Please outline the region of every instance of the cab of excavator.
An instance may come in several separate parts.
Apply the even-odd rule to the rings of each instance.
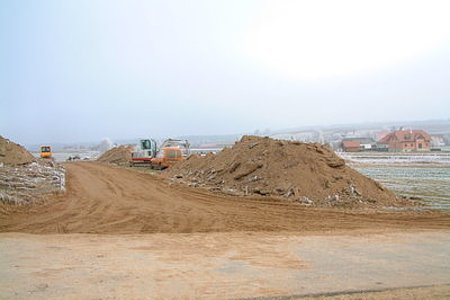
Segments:
[[[148,139],[144,140],[141,140],[141,148],[144,150],[150,150],[151,148],[151,144],[150,140],[146,140]]]
[[[141,140],[140,141],[140,148],[146,152],[148,157],[149,156],[152,157],[156,156],[157,150],[156,141],[155,141],[152,139],[143,139]]]

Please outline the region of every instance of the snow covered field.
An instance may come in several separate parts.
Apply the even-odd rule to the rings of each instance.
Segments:
[[[358,153],[337,153],[346,160],[348,164],[362,173],[378,181],[398,194],[411,197],[419,197],[424,199],[432,208],[450,209],[450,153],[446,152],[436,153],[379,153],[362,152]]]

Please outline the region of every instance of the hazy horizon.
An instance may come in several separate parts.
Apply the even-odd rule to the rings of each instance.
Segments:
[[[49,142],[79,142],[100,140],[105,137],[124,140],[128,137],[233,134],[258,130],[375,122],[407,122],[419,120],[450,119],[450,19],[447,14],[450,9],[448,1],[213,1],[39,1],[1,1],[0,6],[0,35],[2,42],[0,49],[0,134],[19,143],[34,144]]]
[[[87,145],[92,146],[97,145],[106,139],[115,144],[134,144],[137,140],[150,137],[160,141],[170,138],[179,138],[183,139],[196,138],[194,139],[203,138],[209,141],[219,138],[224,138],[224,140],[229,142],[231,137],[239,138],[244,135],[276,136],[280,134],[286,134],[294,132],[325,131],[335,130],[337,129],[342,132],[357,130],[355,131],[373,130],[377,129],[381,132],[383,130],[402,129],[425,129],[427,132],[430,127],[436,129],[429,131],[432,135],[436,130],[437,125],[439,133],[434,134],[450,134],[450,117],[449,119],[414,120],[406,121],[367,122],[359,123],[347,123],[319,125],[309,125],[284,128],[260,128],[250,131],[246,131],[227,133],[196,134],[180,135],[150,135],[119,137],[110,137],[104,136],[98,139],[92,140],[71,140],[49,141],[40,141],[37,143],[25,143],[12,139],[12,141],[23,145],[30,150],[37,151],[39,146],[46,144],[62,146],[74,146]],[[449,127],[442,132],[442,125],[447,125]],[[7,135],[2,137],[10,139]],[[364,133],[361,137],[365,137]]]

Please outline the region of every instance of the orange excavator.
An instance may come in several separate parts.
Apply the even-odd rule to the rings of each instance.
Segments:
[[[148,166],[154,169],[159,169],[161,170],[169,167],[178,161],[186,159],[190,154],[190,143],[186,140],[168,139],[164,141],[159,149],[158,148],[154,139],[141,139],[132,154],[130,165],[133,166]]]
[[[41,158],[52,159],[53,155],[51,148],[51,146],[45,145],[44,145],[40,147],[40,156]]]
[[[156,156],[156,157],[151,160],[151,166],[152,168],[161,170],[167,168],[171,166],[175,163],[179,161],[184,160],[185,158],[181,149],[177,147],[164,147],[160,149],[160,150]]]

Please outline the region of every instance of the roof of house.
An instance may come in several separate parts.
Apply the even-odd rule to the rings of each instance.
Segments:
[[[358,148],[360,147],[360,143],[359,141],[349,140],[344,140],[342,143],[343,148]]]
[[[357,137],[353,138],[347,138],[343,139],[343,143],[345,141],[355,141],[360,143],[361,144],[374,144],[375,142],[376,141],[371,138],[365,137]]]
[[[390,133],[384,137],[378,142],[381,143],[388,143],[393,140],[396,140],[400,142],[414,142],[418,139],[423,139],[426,141],[430,141],[431,139],[430,135],[424,131],[422,130],[399,130]]]

